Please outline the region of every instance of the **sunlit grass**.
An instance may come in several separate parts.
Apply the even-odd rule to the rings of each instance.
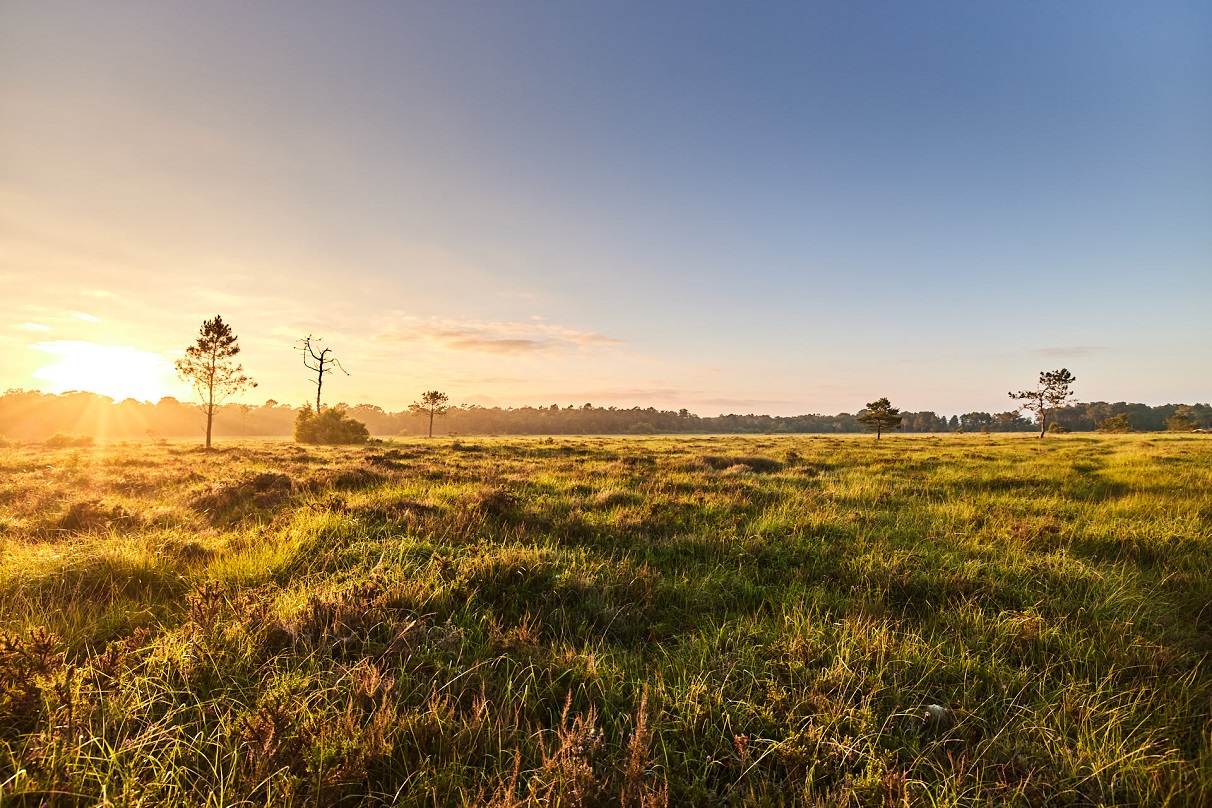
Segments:
[[[63,804],[176,805],[391,803],[402,804],[1204,805],[1212,796],[1209,651],[1212,647],[1212,443],[1196,436],[1030,438],[1017,436],[756,437],[501,439],[391,443],[348,449],[251,442],[208,454],[175,444],[3,449],[0,460],[0,800],[53,798]]]

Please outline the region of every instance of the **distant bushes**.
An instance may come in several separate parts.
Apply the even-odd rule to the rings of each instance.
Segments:
[[[365,424],[349,417],[341,410],[331,408],[318,414],[308,405],[299,411],[295,421],[294,434],[296,442],[315,444],[357,444],[366,443],[369,438],[369,432]]]
[[[93,437],[86,435],[76,435],[61,433],[57,433],[45,439],[45,444],[47,448],[53,448],[88,447],[93,445],[94,441]]]
[[[1125,433],[1133,431],[1128,413],[1120,413],[1097,422],[1097,428],[1099,432],[1116,433]]]
[[[462,435],[749,434],[842,434],[862,431],[853,414],[777,416],[755,414],[702,417],[691,412],[634,407],[626,409],[588,405],[577,406],[487,408],[474,405],[450,407],[444,416],[443,430]],[[146,439],[150,428],[156,438],[198,437],[198,410],[194,405],[167,397],[154,404],[129,400],[119,401],[83,391],[55,395],[12,389],[0,395],[0,430],[10,441],[39,442],[59,431],[93,435],[99,441]],[[1091,402],[1060,408],[1049,418],[1075,432],[1095,431],[1101,422],[1125,413],[1134,432],[1181,431],[1212,427],[1212,404],[1166,404],[1153,406],[1122,402]],[[216,411],[213,435],[229,439],[291,435],[299,410],[271,399],[262,405],[225,404]],[[1016,412],[975,412],[946,416],[930,411],[902,412],[904,433],[951,433],[960,428],[966,433],[1037,433],[1036,424]],[[372,435],[415,435],[428,433],[428,418],[408,411],[390,412],[372,404],[336,405],[337,410],[364,424]]]

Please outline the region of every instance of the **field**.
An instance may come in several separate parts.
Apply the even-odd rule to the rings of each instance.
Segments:
[[[1198,436],[951,436],[739,437],[422,440],[333,449],[270,443],[223,444],[211,454],[184,443],[0,450],[0,805],[726,805],[1198,805],[1212,803],[1212,440]]]

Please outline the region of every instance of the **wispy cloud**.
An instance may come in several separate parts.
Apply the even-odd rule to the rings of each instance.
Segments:
[[[422,320],[415,317],[398,321],[374,338],[378,341],[393,342],[426,342],[452,351],[485,353],[503,355],[523,355],[541,352],[613,346],[621,344],[620,340],[592,332],[586,332],[544,322],[505,322],[470,320]]]
[[[39,323],[31,322],[27,322],[22,324],[18,327],[24,330],[44,332],[54,330],[50,327]]]
[[[703,406],[720,407],[735,411],[743,410],[747,412],[767,412],[773,410],[785,410],[797,408],[803,409],[803,402],[787,400],[745,398],[707,398],[697,400],[693,402]]]
[[[1034,352],[1038,355],[1048,357],[1060,357],[1083,356],[1107,350],[1106,346],[1074,346],[1070,347],[1053,347],[1036,349]]]
[[[569,393],[560,393],[555,396],[578,401],[602,401],[608,404],[615,404],[619,402],[631,402],[633,406],[638,402],[649,403],[683,399],[690,394],[695,394],[700,391],[688,391],[673,387],[622,387],[618,388],[602,388]]]
[[[87,322],[97,323],[101,322],[101,318],[95,316],[84,312],[76,311],[72,311],[71,315],[77,319]]]
[[[526,383],[529,380],[518,377],[493,376],[455,376],[450,380],[454,383],[462,385],[489,385],[506,384],[513,385]]]

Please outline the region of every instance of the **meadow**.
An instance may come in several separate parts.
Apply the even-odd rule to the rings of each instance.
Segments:
[[[0,805],[776,806],[1203,805],[1212,803],[1212,440],[1200,435],[1115,436],[802,436],[399,440],[346,448],[267,442],[221,443],[216,451],[168,442],[51,448],[33,443],[0,448]]]

